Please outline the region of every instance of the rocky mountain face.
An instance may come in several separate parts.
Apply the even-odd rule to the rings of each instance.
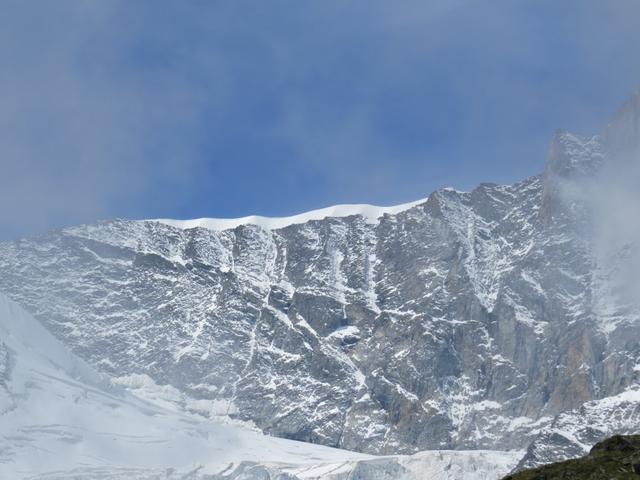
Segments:
[[[364,216],[331,217],[273,229],[247,224],[231,229],[179,228],[156,221],[113,220],[0,244],[0,290],[28,309],[79,356],[115,378],[145,373],[159,384],[174,386],[193,400],[217,400],[203,415],[227,415],[250,422],[271,435],[370,453],[409,453],[430,449],[523,449],[530,446],[526,467],[553,457],[555,433],[561,437],[566,455],[583,451],[582,441],[595,442],[611,431],[594,427],[587,437],[576,437],[559,427],[566,417],[612,397],[627,395],[640,381],[640,317],[636,306],[615,296],[617,272],[635,250],[627,241],[603,256],[598,248],[593,189],[600,171],[638,147],[640,100],[633,98],[601,136],[583,138],[559,131],[553,140],[545,173],[508,186],[482,184],[470,193],[447,189],[434,192],[425,202],[372,223]],[[638,427],[637,403],[631,404],[633,423],[622,423],[621,429]]]
[[[640,431],[640,389],[635,388],[614,396],[588,402],[576,409],[562,413],[554,418],[553,422],[541,429],[535,439],[528,447],[526,453],[519,462],[515,470],[522,470],[549,463],[581,457],[589,453],[591,446],[604,438],[614,434],[623,434],[630,435]]]
[[[187,413],[179,404],[180,392],[156,385],[148,379],[135,385],[134,392],[139,395],[144,384],[147,399],[143,399],[109,380],[72,354],[37,321],[20,307],[0,293],[0,478],[15,480],[287,480],[344,480],[357,478],[369,480],[396,478],[419,480],[426,475],[433,480],[492,480],[509,472],[518,461],[517,452],[480,451],[467,452],[455,451],[422,452],[411,456],[373,457],[357,453],[267,436],[231,422],[204,421],[201,416]]]

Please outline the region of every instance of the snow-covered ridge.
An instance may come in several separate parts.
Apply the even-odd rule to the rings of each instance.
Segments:
[[[338,218],[359,215],[363,217],[367,223],[374,224],[385,214],[394,215],[426,202],[427,198],[394,206],[378,206],[366,204],[350,204],[336,205],[286,217],[269,217],[253,215],[237,218],[203,218],[187,220],[165,219],[148,219],[182,229],[189,229],[199,227],[218,231],[236,228],[241,225],[256,225],[268,230],[275,230],[295,224],[302,224],[314,220],[321,220],[328,217]]]

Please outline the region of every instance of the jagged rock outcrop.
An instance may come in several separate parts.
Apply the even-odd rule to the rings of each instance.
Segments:
[[[502,480],[554,480],[559,479],[574,480],[634,480],[640,475],[640,435],[621,436],[617,435],[599,443],[591,448],[588,455],[579,459],[575,459],[549,465],[507,476]]]
[[[553,428],[555,417],[590,402],[621,394],[640,381],[640,324],[637,310],[618,306],[609,281],[616,270],[603,265],[594,251],[594,210],[589,188],[602,165],[608,163],[615,131],[624,131],[625,146],[636,133],[634,99],[602,137],[581,138],[561,131],[554,137],[545,174],[508,186],[485,184],[468,193],[447,189],[433,193],[426,202],[373,222],[360,215],[309,221],[272,230],[249,224],[222,231],[203,228],[182,229],[156,221],[107,221],[0,244],[0,289],[31,311],[80,356],[112,376],[147,374],[160,384],[170,384],[196,399],[218,399],[221,412],[253,423],[272,435],[373,453],[408,453],[428,449],[524,449],[544,428]]]
[[[548,463],[580,457],[588,453],[592,445],[614,434],[632,434],[640,431],[640,389],[635,388],[614,396],[588,402],[577,409],[565,412],[557,416],[551,424],[542,429],[527,449],[526,453],[517,466],[516,470],[531,468]]]

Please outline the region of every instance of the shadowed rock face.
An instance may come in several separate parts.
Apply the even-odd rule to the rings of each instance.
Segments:
[[[251,421],[272,435],[374,453],[406,453],[427,449],[526,448],[534,439],[553,438],[557,415],[579,409],[583,404],[622,394],[638,382],[640,375],[640,324],[636,310],[616,309],[615,301],[601,307],[608,284],[607,270],[593,253],[589,204],[585,202],[584,188],[609,158],[601,137],[581,138],[560,131],[554,140],[545,174],[508,186],[483,184],[470,193],[438,190],[424,203],[370,225],[363,217],[328,218],[269,231],[249,224],[221,232],[200,228],[183,230],[157,222],[116,220],[49,233],[43,236],[0,244],[0,289],[30,310],[76,353],[112,376],[146,373],[159,384],[171,384],[197,399],[220,399],[220,412]],[[602,428],[591,435],[594,442],[609,432]],[[576,443],[559,433],[575,449]]]
[[[502,480],[539,480],[572,479],[581,480],[585,479],[594,480],[631,480],[640,477],[640,435],[632,436],[616,436],[596,444],[591,450],[588,456],[581,458],[553,464],[507,476]]]

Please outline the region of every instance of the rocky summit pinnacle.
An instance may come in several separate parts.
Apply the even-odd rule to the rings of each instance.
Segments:
[[[640,323],[637,309],[619,305],[610,285],[616,270],[602,263],[595,250],[586,186],[611,155],[608,145],[636,141],[634,108],[611,124],[604,137],[580,138],[562,131],[553,141],[545,173],[508,186],[483,184],[469,193],[447,189],[434,192],[427,200],[371,219],[360,214],[320,218],[271,228],[245,223],[224,230],[154,221],[112,220],[0,244],[0,289],[31,312],[80,357],[125,384],[138,375],[180,390],[192,407],[206,400],[202,416],[227,415],[250,423],[272,435],[371,453],[408,453],[428,449],[527,449],[522,468],[582,454],[606,435],[639,429]]]

